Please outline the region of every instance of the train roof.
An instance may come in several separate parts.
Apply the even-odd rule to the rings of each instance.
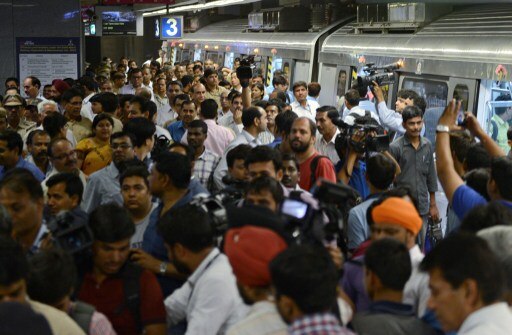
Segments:
[[[380,65],[391,63],[401,58],[405,60],[405,71],[475,78],[499,79],[495,71],[498,65],[505,65],[512,72],[512,21],[512,5],[494,5],[492,6],[473,6],[452,12],[427,25],[415,33],[361,34],[355,34],[355,25],[351,23],[342,27],[326,38],[321,48],[320,61],[325,63],[359,65],[360,57],[364,56],[367,63],[371,62]]]
[[[300,60],[310,60],[313,56],[315,44],[318,38],[326,31],[340,24],[339,21],[319,32],[245,32],[248,24],[247,19],[235,19],[214,23],[200,29],[196,32],[192,33],[187,33],[176,43],[185,43],[184,48],[194,48],[196,44],[203,49],[205,45],[208,45],[208,50],[215,51],[216,45],[219,51],[226,51],[226,46],[230,52],[245,54],[257,54],[267,56],[274,56],[273,49],[280,57],[287,58],[292,58]],[[253,51],[258,47],[258,53]]]

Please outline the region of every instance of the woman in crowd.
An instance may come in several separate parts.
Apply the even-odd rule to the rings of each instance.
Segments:
[[[111,162],[112,156],[110,146],[110,138],[112,134],[114,123],[113,119],[107,114],[102,113],[96,116],[92,125],[92,136],[81,141],[77,144],[76,149],[78,157],[78,163],[82,170],[87,176],[107,166]]]
[[[256,103],[258,101],[262,100],[265,94],[265,90],[263,85],[260,83],[254,83],[251,88],[251,92],[252,104]]]

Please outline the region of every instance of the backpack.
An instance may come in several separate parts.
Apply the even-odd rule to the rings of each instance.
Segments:
[[[70,316],[87,335],[90,329],[90,326],[95,309],[92,305],[79,301],[77,301],[74,306],[70,314]]]
[[[316,170],[317,170],[320,159],[325,158],[329,159],[330,160],[327,156],[319,155],[315,157],[314,157],[312,161],[310,163],[310,168],[311,172],[310,179],[310,189],[313,187],[316,181]]]

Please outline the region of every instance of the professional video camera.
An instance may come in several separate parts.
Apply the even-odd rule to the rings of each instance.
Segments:
[[[391,84],[395,82],[395,73],[402,65],[402,60],[394,63],[385,65],[381,67],[376,67],[373,63],[369,63],[362,69],[363,75],[357,77],[357,85],[360,87],[373,87],[373,83],[374,81],[380,86]]]
[[[86,218],[74,216],[71,212],[66,211],[58,214],[50,219],[47,223],[47,227],[51,233],[54,245],[68,252],[73,255],[86,251],[92,246],[94,238],[91,230],[90,229]]]
[[[299,193],[292,192],[289,198],[285,199],[281,207],[281,214],[285,222],[285,226],[293,238],[295,242],[300,244],[309,243],[328,245],[333,244],[339,246],[343,252],[347,250],[346,244],[345,227],[348,217],[348,211],[360,201],[360,195],[353,189],[345,185],[333,183],[320,178],[312,194],[318,201],[318,208],[315,208],[310,204],[302,200]]]
[[[365,116],[353,116],[354,123],[350,124],[340,119],[333,120],[333,123],[338,127],[340,131],[335,140],[335,148],[341,158],[344,156],[349,145],[351,147],[358,153],[383,152],[389,149],[390,140],[389,135],[385,134],[384,128],[378,124],[378,122],[372,118],[369,111],[365,111]]]

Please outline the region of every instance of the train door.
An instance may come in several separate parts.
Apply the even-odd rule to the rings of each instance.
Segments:
[[[476,101],[478,82],[474,79],[450,78],[448,83],[448,87],[449,93],[448,98],[451,99],[453,98],[458,100],[462,100],[462,109],[465,111],[470,111],[476,114]]]
[[[233,52],[226,52],[225,55],[224,59],[223,66],[229,69],[231,69],[233,68],[234,60],[235,57]]]
[[[298,61],[298,59],[295,63],[294,73],[293,76],[293,80],[294,82],[301,81],[309,82],[309,69],[310,65],[308,62],[302,61]]]
[[[333,65],[322,64],[320,71],[319,81],[322,86],[319,99],[320,101],[320,105],[330,105],[335,106],[340,112],[344,104],[344,95],[349,88],[351,83],[351,66],[341,65],[337,66]]]
[[[419,76],[408,74],[404,74],[400,79],[399,89],[409,89],[414,91],[424,98],[426,103],[426,107],[423,119],[425,130],[425,136],[435,145],[435,129],[440,116],[441,116],[449,98],[449,78],[445,77],[429,76]]]

